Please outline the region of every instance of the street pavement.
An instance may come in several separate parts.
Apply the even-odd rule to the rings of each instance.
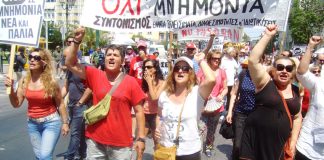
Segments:
[[[27,105],[26,100],[20,108],[14,109],[11,105],[8,97],[5,92],[5,87],[3,83],[4,75],[0,73],[0,132],[0,159],[9,160],[30,160],[34,159],[34,155],[32,149],[29,139],[26,122],[26,115]],[[218,123],[217,130],[215,136],[214,150],[212,152],[213,157],[206,157],[204,153],[202,153],[202,160],[225,160],[230,159],[232,146],[232,141],[224,139],[218,132],[220,125]],[[54,152],[54,160],[63,160],[63,158],[55,156],[66,151],[69,141],[69,137],[65,137],[61,136]],[[151,138],[147,138],[146,147],[144,154],[143,160],[153,160],[153,142]],[[136,154],[134,151],[132,160],[136,158]]]

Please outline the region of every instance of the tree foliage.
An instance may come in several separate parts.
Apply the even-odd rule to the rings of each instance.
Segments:
[[[48,29],[47,27],[48,31],[48,49],[50,50],[54,50],[56,46],[62,46],[62,35],[60,31],[60,29],[57,25],[56,27],[53,23],[48,23]],[[41,33],[41,37],[46,37],[46,31],[45,22],[42,26]]]
[[[307,43],[309,38],[310,37],[315,34],[319,34],[319,33],[324,31],[324,1],[322,0],[293,0],[293,7],[292,7],[289,19],[289,24],[291,32],[291,35],[294,41],[294,43],[299,44]]]

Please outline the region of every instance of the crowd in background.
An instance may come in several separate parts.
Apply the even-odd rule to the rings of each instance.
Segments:
[[[16,55],[15,65],[14,69],[17,75],[17,87],[10,92],[9,99],[14,108],[20,107],[25,98],[28,102],[28,130],[36,159],[52,159],[54,149],[60,134],[67,135],[70,131],[71,137],[67,151],[63,155],[65,159],[108,159],[129,160],[132,156],[132,149],[136,150],[138,159],[142,159],[145,148],[150,147],[155,148],[177,146],[176,160],[200,159],[202,153],[212,158],[217,127],[219,121],[230,124],[234,132],[233,140],[232,159],[270,160],[281,159],[288,154],[297,160],[324,159],[324,103],[320,101],[324,91],[323,78],[324,50],[319,50],[315,59],[312,60],[316,47],[324,38],[317,36],[310,37],[306,52],[295,57],[291,51],[281,51],[275,55],[265,52],[266,46],[277,33],[277,25],[269,25],[261,38],[251,50],[228,43],[224,44],[223,50],[211,49],[215,35],[212,31],[206,48],[200,49],[192,42],[186,43],[185,54],[174,60],[170,49],[167,56],[168,76],[163,75],[159,62],[159,53],[149,55],[146,42],[141,40],[134,46],[126,46],[110,45],[103,48],[97,48],[90,57],[90,65],[83,61],[79,46],[85,34],[85,28],[77,28],[74,35],[67,38],[65,42],[67,47],[63,50],[58,46],[52,54],[45,50],[35,49],[28,54],[28,64],[25,76],[20,73],[24,70],[25,59],[22,48]],[[109,112],[106,118],[92,125],[86,125],[83,118],[83,111],[101,101],[109,91],[118,81],[122,81],[112,95]],[[145,145],[146,137],[152,137],[155,146]],[[64,85],[60,88],[53,74],[64,81]],[[7,77],[4,85],[13,87],[13,81]],[[69,100],[65,105],[63,98]]]

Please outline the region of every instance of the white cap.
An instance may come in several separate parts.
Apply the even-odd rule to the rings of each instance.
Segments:
[[[324,54],[324,47],[321,48],[315,51],[315,54]]]
[[[131,46],[127,46],[127,49],[132,49],[132,47]]]
[[[177,58],[174,63],[175,66],[178,62],[183,61],[187,63],[188,63],[188,64],[193,70],[193,64],[192,59],[191,61],[188,57],[182,56],[178,58]]]

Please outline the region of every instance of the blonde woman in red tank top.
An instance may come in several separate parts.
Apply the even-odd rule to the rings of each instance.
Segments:
[[[58,141],[61,131],[63,136],[67,135],[69,131],[67,112],[63,102],[59,86],[53,77],[52,71],[53,71],[51,54],[48,51],[40,49],[36,49],[28,56],[29,62],[29,68],[27,71],[27,75],[19,81],[17,92],[14,92],[12,85],[14,81],[7,77],[5,81],[5,85],[12,88],[9,96],[11,104],[14,108],[18,108],[22,105],[25,98],[28,100],[28,107],[27,114],[28,118],[27,122],[29,135],[36,158],[40,160],[53,159],[53,152]]]

